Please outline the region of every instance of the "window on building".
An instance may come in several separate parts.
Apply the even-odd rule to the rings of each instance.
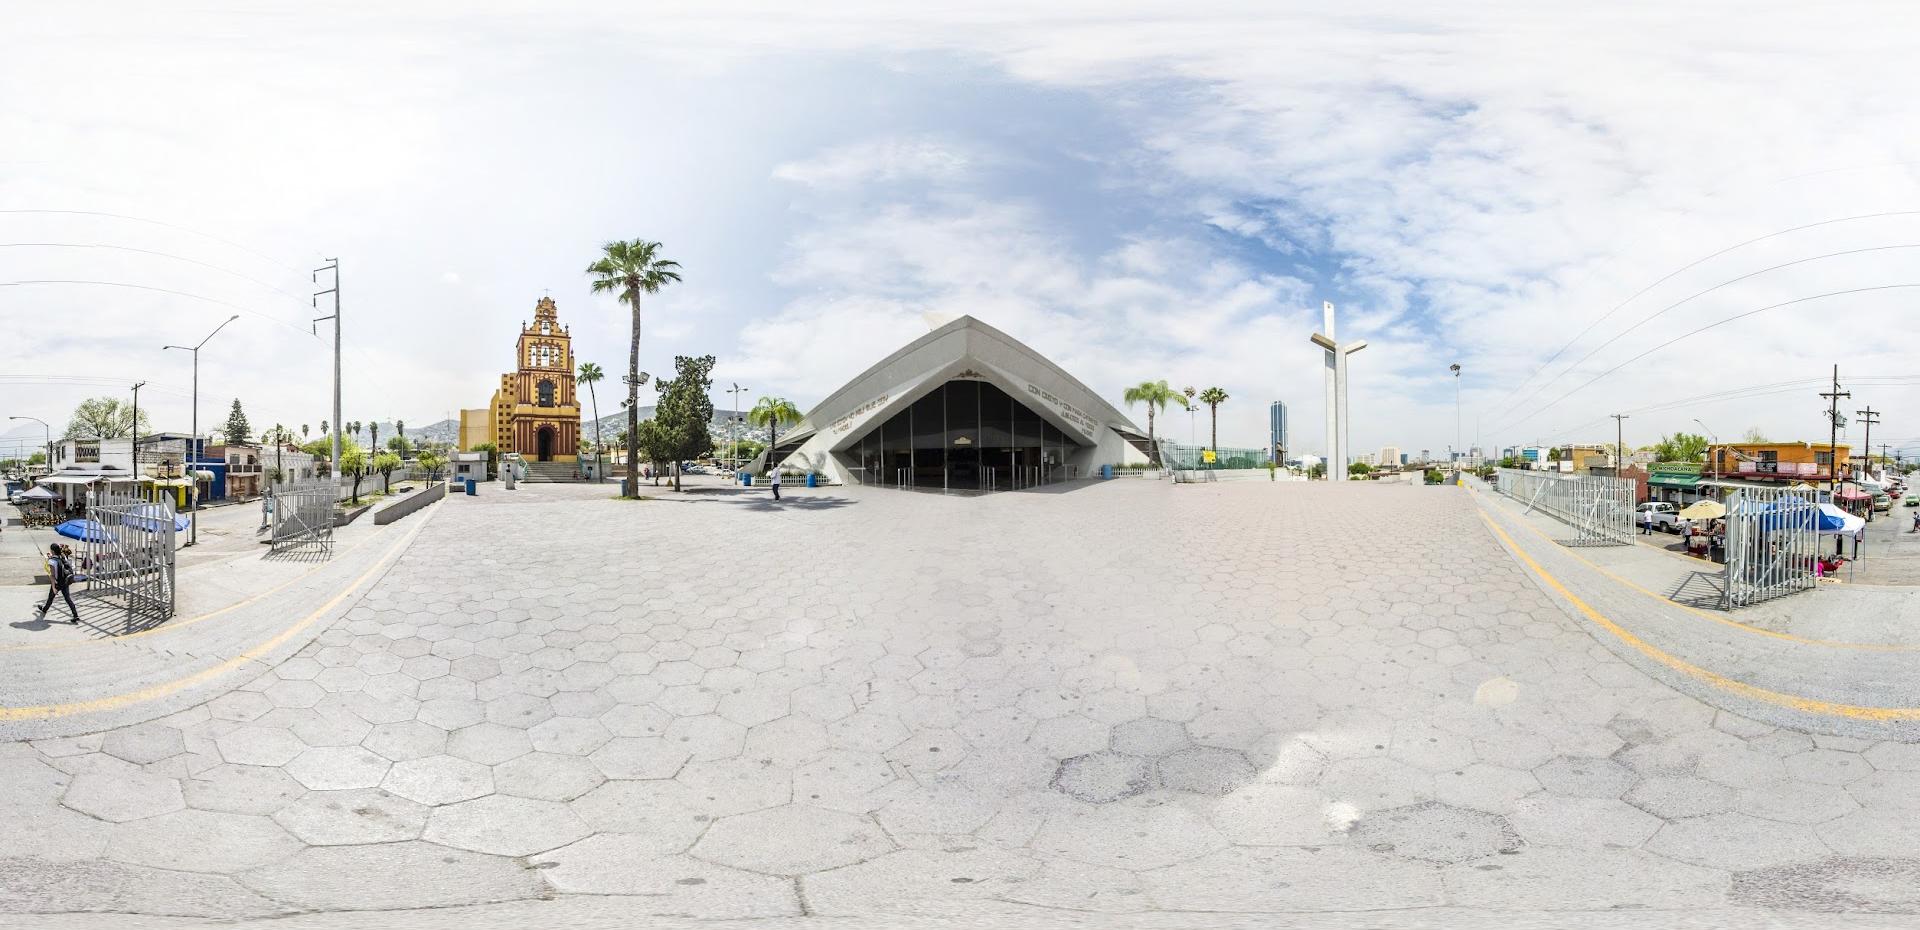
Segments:
[[[1833,454],[1830,450],[1826,452],[1815,452],[1815,464],[1822,466],[1831,466],[1833,459]]]
[[[537,404],[542,407],[552,407],[556,405],[555,398],[555,383],[550,380],[543,380],[538,383],[537,388],[538,397]]]

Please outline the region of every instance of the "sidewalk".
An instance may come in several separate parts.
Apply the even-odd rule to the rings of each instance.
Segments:
[[[1831,640],[1748,625],[1755,616],[1744,610],[1734,615],[1677,604],[1665,593],[1701,566],[1647,546],[1569,548],[1552,541],[1567,529],[1547,518],[1521,514],[1521,507],[1482,487],[1471,491],[1495,536],[1515,554],[1548,595],[1600,643],[1653,677],[1698,699],[1752,719],[1806,731],[1873,739],[1916,740],[1920,732],[1920,640],[1889,624],[1854,624],[1880,637]],[[1825,590],[1784,599],[1793,611],[1790,622],[1808,610],[1834,615],[1842,605]],[[1858,596],[1880,599],[1883,609],[1896,609],[1891,602],[1914,597],[1904,589],[1859,589]]]
[[[1920,587],[1849,583],[1846,575],[1819,584],[1815,590],[1726,613],[1720,603],[1724,565],[1680,553],[1678,538],[1670,534],[1636,535],[1634,546],[1589,546],[1566,550],[1568,555],[1683,606],[1711,611],[1733,622],[1763,630],[1816,640],[1920,646]],[[1537,512],[1522,516],[1523,505],[1484,486],[1472,489],[1481,502],[1525,526],[1534,539],[1562,540],[1572,535],[1567,525]],[[1869,536],[1869,554],[1881,545]]]
[[[398,523],[377,528],[367,516],[338,531],[330,559],[273,559],[262,544],[229,559],[179,570],[176,618],[147,632],[111,637],[92,627],[30,621],[45,588],[0,587],[0,613],[12,621],[0,629],[0,741],[86,733],[151,719],[200,703],[241,683],[293,653],[351,609],[359,593],[404,555],[407,545],[441,508],[439,504]],[[83,617],[99,626],[113,628],[118,619],[82,601]]]

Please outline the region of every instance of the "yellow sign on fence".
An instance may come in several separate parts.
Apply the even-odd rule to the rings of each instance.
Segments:
[[[1207,464],[1212,464],[1216,463],[1217,459],[1215,450],[1205,448],[1202,452],[1203,462]]]

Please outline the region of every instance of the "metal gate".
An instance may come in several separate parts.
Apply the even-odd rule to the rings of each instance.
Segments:
[[[274,554],[296,550],[312,550],[323,556],[330,555],[332,547],[337,487],[331,479],[306,482],[278,484],[272,487],[272,515],[270,552]]]
[[[175,508],[170,498],[150,502],[133,493],[102,489],[88,495],[86,536],[80,570],[86,576],[88,596],[108,603],[125,614],[124,632],[133,632],[170,620],[175,610]]]
[[[1816,587],[1814,563],[1818,556],[1820,512],[1817,503],[1783,489],[1740,489],[1727,499],[1724,605],[1729,610]]]
[[[1568,543],[1575,545],[1631,545],[1633,541],[1633,517],[1637,489],[1633,480],[1598,476],[1579,476],[1501,468],[1496,470],[1496,487],[1500,493],[1525,503],[1529,510],[1537,509],[1569,525],[1576,533]]]

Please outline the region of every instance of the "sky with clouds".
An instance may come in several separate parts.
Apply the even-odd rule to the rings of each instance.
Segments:
[[[186,429],[191,373],[185,353],[160,351],[241,316],[201,353],[202,426],[239,396],[256,425],[327,419],[331,345],[309,302],[311,269],[336,256],[343,264],[347,419],[431,422],[486,400],[536,299],[551,293],[583,359],[623,368],[627,317],[580,273],[606,238],[660,239],[686,280],[647,301],[642,368],[669,371],[674,354],[716,354],[716,382],[811,403],[936,321],[969,312],[1035,347],[1110,399],[1145,378],[1228,391],[1218,427],[1223,445],[1263,444],[1268,401],[1290,403],[1296,452],[1321,452],[1320,302],[1340,306],[1340,335],[1370,342],[1352,362],[1353,448],[1445,449],[1456,442],[1453,363],[1459,363],[1460,445],[1611,440],[1617,411],[1636,445],[1676,430],[1824,437],[1817,382],[1838,362],[1855,404],[1888,411],[1874,435],[1920,453],[1920,106],[1910,49],[1920,14],[1904,3],[1415,4],[877,3],[209,3],[188,10],[129,2],[43,5],[0,15],[0,413],[63,421],[79,399],[148,381],[140,397],[160,428]],[[1207,432],[1206,412],[1161,420],[1178,438]]]

